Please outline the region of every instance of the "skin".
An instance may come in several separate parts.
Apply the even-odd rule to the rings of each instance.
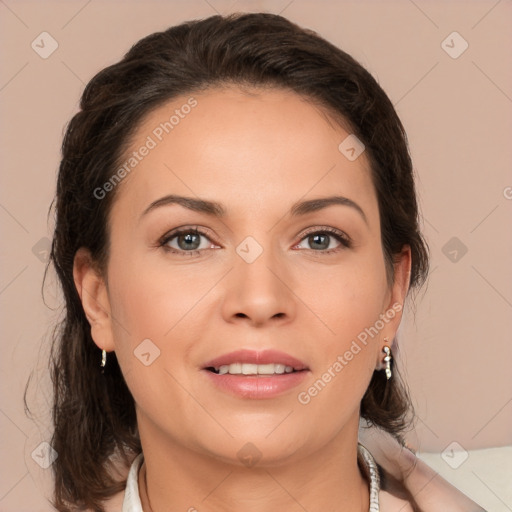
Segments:
[[[151,510],[266,511],[369,510],[368,485],[357,465],[356,456],[360,402],[375,369],[382,369],[384,338],[393,339],[401,319],[400,310],[306,406],[296,398],[325,373],[365,328],[373,326],[381,314],[404,302],[408,288],[411,258],[406,246],[395,264],[393,283],[387,283],[376,194],[365,153],[351,163],[337,148],[350,133],[329,119],[319,108],[290,91],[223,88],[194,94],[197,105],[137,166],[119,186],[109,221],[111,243],[107,269],[103,275],[96,271],[87,249],[77,251],[74,275],[95,344],[109,352],[115,351],[135,403],[145,463],[138,480],[143,507],[149,511],[142,477],[146,471]],[[211,385],[201,369],[209,359],[240,348],[282,350],[303,361],[310,369],[302,385],[273,399],[257,400],[231,396]],[[159,240],[172,229],[184,226],[205,231],[198,254],[175,254],[159,245]],[[221,218],[175,204],[158,207],[143,215],[148,206],[168,193],[220,202],[227,213]],[[132,140],[132,151],[143,145],[148,135],[189,99],[183,96],[148,114]],[[336,204],[297,217],[289,214],[294,203],[335,195],[349,198],[361,207],[364,217],[354,207]],[[307,237],[312,233],[323,233],[326,226],[345,233],[353,242],[348,249],[330,235],[328,254]],[[248,264],[235,250],[247,236],[253,237],[264,250],[254,262]],[[140,343],[148,338],[160,349],[160,356],[147,367],[133,354]],[[253,467],[246,467],[236,454],[248,441],[257,447],[262,457]],[[182,252],[175,237],[166,246]],[[383,510],[393,510],[398,502],[391,499]]]

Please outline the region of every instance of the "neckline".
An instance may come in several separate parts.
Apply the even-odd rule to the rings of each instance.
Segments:
[[[360,466],[365,474],[369,483],[370,491],[370,503],[369,512],[380,512],[379,498],[380,484],[380,477],[378,468],[374,458],[368,450],[360,443],[358,443],[358,461],[360,462]]]
[[[369,512],[380,512],[379,503],[380,479],[377,465],[371,453],[360,443],[358,443],[358,458],[359,466],[365,474],[369,483],[370,491],[370,505]],[[143,453],[139,453],[133,461],[127,478],[123,503],[122,512],[144,512],[142,508],[138,486],[138,474],[144,460]]]

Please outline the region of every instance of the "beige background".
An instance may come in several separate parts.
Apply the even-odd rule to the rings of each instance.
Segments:
[[[1,150],[0,226],[1,240],[0,300],[2,329],[0,369],[2,384],[0,415],[1,446],[0,511],[51,510],[42,497],[43,488],[49,484],[50,469],[42,470],[31,457],[32,450],[49,437],[48,407],[51,400],[45,368],[49,334],[57,314],[42,303],[40,290],[51,224],[47,224],[47,211],[53,194],[63,128],[75,110],[83,86],[99,69],[118,60],[138,38],[185,20],[234,11],[271,11],[315,30],[359,60],[377,78],[394,103],[407,130],[416,171],[425,232],[432,252],[432,269],[428,286],[418,295],[416,317],[409,313],[400,333],[403,358],[418,414],[416,430],[408,438],[421,452],[443,452],[447,447],[471,450],[512,445],[512,233],[510,223],[512,207],[512,69],[510,65],[512,5],[510,1],[441,2],[404,0],[391,2],[233,1],[210,0],[153,2],[131,1],[32,2],[0,0],[0,22],[2,67],[0,76]],[[472,466],[473,481],[463,479],[468,487],[485,495],[491,511],[512,510],[506,482],[512,481],[511,462],[490,461],[501,480]],[[58,49],[46,59],[41,58],[30,45],[45,30],[58,42]],[[452,58],[441,44],[455,30],[470,46],[457,58]],[[35,423],[25,416],[22,400],[25,383],[35,369],[29,400],[37,415]],[[61,303],[51,277],[45,292],[48,305],[55,309]],[[462,471],[445,465],[444,473],[455,482]],[[463,41],[451,36],[445,44],[460,52]]]

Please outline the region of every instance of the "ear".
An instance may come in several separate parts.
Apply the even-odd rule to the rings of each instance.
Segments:
[[[106,284],[103,278],[97,270],[89,251],[84,248],[80,248],[75,255],[73,269],[74,282],[82,303],[83,308],[87,319],[91,327],[91,335],[96,345],[102,350],[111,351],[115,349],[113,337],[110,306]]]
[[[394,305],[399,304],[403,307],[406,296],[409,289],[410,281],[412,259],[410,246],[406,245],[402,249],[401,253],[395,257],[394,266],[394,278],[388,305],[387,304],[388,309],[393,307]]]
[[[396,335],[402,318],[405,299],[409,289],[410,281],[412,259],[410,245],[405,245],[402,249],[401,253],[395,256],[394,266],[394,277],[392,286],[388,293],[384,302],[384,316],[385,326],[382,330],[380,338],[381,342],[379,349],[377,363],[378,370],[382,367],[383,354],[380,350],[382,347],[384,338],[387,338],[390,346]]]

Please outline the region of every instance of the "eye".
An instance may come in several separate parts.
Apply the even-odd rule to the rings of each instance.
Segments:
[[[336,229],[327,227],[321,229],[317,228],[306,233],[299,244],[298,244],[293,248],[298,248],[327,253],[336,252],[345,248],[350,248],[352,244],[350,238],[344,233]]]
[[[179,229],[165,235],[161,240],[159,244],[167,250],[174,253],[180,253],[185,255],[198,254],[202,251],[216,247],[211,241],[207,234],[198,229],[184,228],[183,229]]]
[[[168,233],[159,241],[159,245],[169,252],[181,255],[199,255],[203,251],[219,247],[212,242],[209,235],[196,227],[197,228],[183,228],[174,230]],[[304,249],[322,253],[332,253],[352,246],[350,238],[343,232],[331,227],[325,227],[319,228],[317,227],[305,233],[302,238],[300,243],[292,247],[295,249]]]

